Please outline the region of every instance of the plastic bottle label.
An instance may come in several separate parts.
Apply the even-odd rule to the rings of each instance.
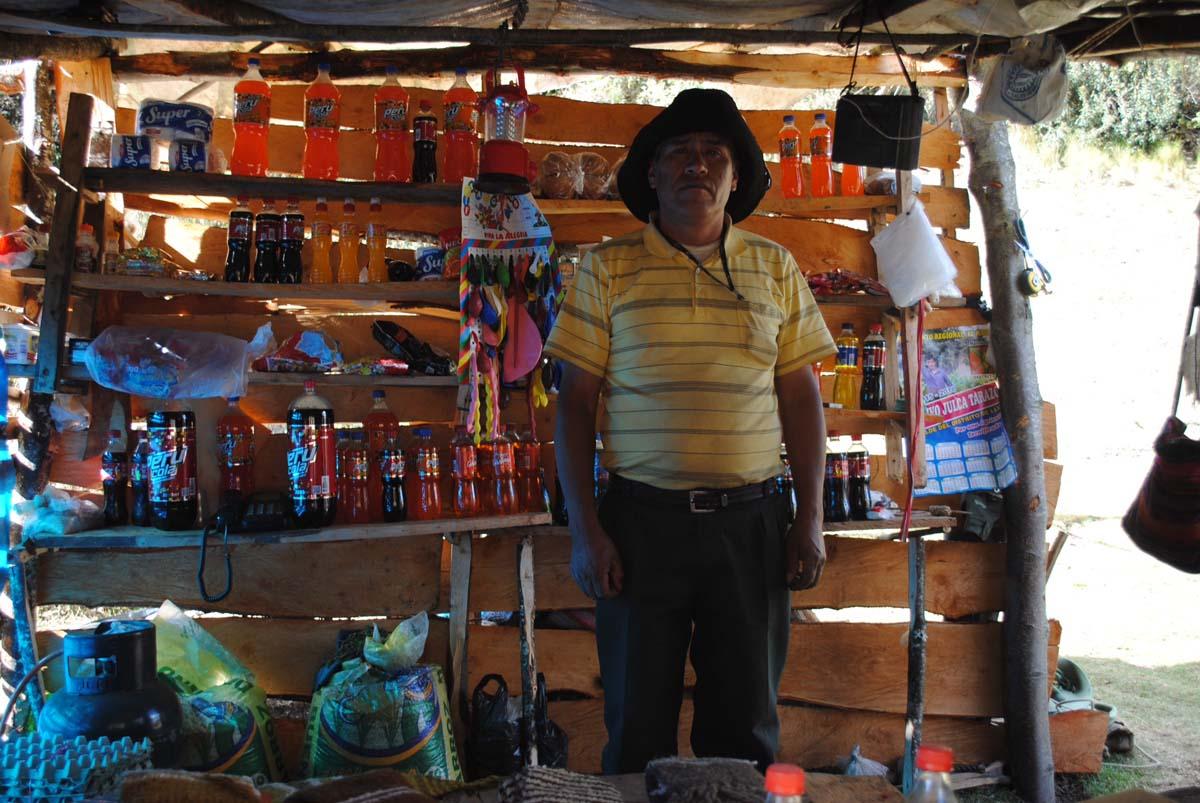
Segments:
[[[478,111],[474,105],[456,101],[445,104],[445,131],[457,130],[475,132],[477,127]]]
[[[357,482],[367,482],[369,471],[369,457],[366,449],[360,449],[356,448],[346,452],[347,464],[347,468],[346,475],[349,480]]]
[[[849,460],[843,455],[832,455],[827,455],[826,462],[825,476],[827,480],[838,481],[847,479],[849,475]]]
[[[304,226],[304,219],[302,215],[296,215],[290,214],[283,217],[282,228],[282,239],[299,241],[303,240]]]
[[[430,141],[431,142],[436,142],[436,119],[429,117],[419,117],[415,119],[413,128],[414,140],[418,142]]]
[[[252,433],[232,429],[222,432],[220,446],[222,460],[227,467],[237,467],[252,464],[254,457],[254,446]]]
[[[455,447],[453,471],[456,477],[467,479],[471,479],[475,477],[477,473],[477,458],[476,451],[473,447],[467,446]]]
[[[111,481],[120,482],[127,479],[127,472],[125,463],[120,461],[102,461],[101,479],[102,483]]]
[[[877,345],[871,345],[863,347],[863,366],[864,370],[871,369],[882,369],[884,364],[884,347]]]
[[[392,132],[396,131],[407,132],[407,120],[408,104],[402,100],[378,100],[375,105],[376,119],[376,130],[380,132]]]
[[[794,158],[799,157],[799,140],[794,138],[779,139],[779,154],[781,159]]]
[[[440,473],[440,468],[439,457],[436,449],[432,448],[421,448],[417,454],[417,469],[418,477],[422,480],[436,479]]]
[[[148,469],[150,480],[150,498],[152,502],[167,503],[191,500],[195,495],[195,479],[194,432],[188,430],[183,437],[183,443],[178,443],[175,430],[153,430],[150,437],[151,451],[148,461]]]
[[[818,134],[810,136],[810,151],[813,157],[829,156],[829,136],[826,134]]]
[[[148,482],[149,477],[146,464],[137,460],[133,460],[130,465],[129,475],[131,483],[136,485]]]
[[[268,125],[270,118],[270,97],[259,93],[236,93],[234,107],[234,124]]]
[[[229,239],[249,240],[252,226],[251,220],[251,216],[247,214],[236,214],[230,216],[229,225]]]
[[[339,127],[338,101],[331,98],[313,98],[306,100],[305,117],[305,128],[322,128],[335,129]]]
[[[312,236],[314,239],[323,237],[328,238],[332,236],[332,224],[328,221],[314,221],[312,225]]]
[[[368,239],[376,239],[381,238],[386,239],[387,233],[387,227],[385,224],[376,222],[370,222],[367,226],[367,233],[366,235]]]
[[[288,453],[287,462],[293,497],[313,500],[332,497],[333,477],[336,471],[336,451],[332,427],[307,425],[289,426],[292,446]]]
[[[380,461],[381,473],[382,477],[387,480],[402,480],[405,475],[405,462],[402,452],[389,450],[381,453]]]
[[[847,346],[839,345],[837,348],[837,361],[839,365],[846,366],[858,366],[858,348],[855,346]]]
[[[513,453],[513,449],[497,446],[494,452],[494,465],[497,476],[502,476],[505,474],[512,474],[514,466]]]
[[[265,242],[277,242],[280,238],[280,221],[268,219],[264,220],[260,218],[256,228],[256,241],[260,243]]]

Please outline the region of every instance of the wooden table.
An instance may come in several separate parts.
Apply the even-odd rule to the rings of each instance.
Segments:
[[[903,803],[904,798],[899,791],[885,780],[877,777],[849,777],[837,775],[809,773],[807,794],[812,803]],[[648,803],[643,774],[610,777],[605,780],[617,787],[627,803]],[[493,789],[483,792],[453,794],[443,799],[444,803],[497,803],[497,791]]]

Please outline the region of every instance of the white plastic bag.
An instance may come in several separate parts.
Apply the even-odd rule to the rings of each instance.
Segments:
[[[1008,53],[996,59],[985,83],[977,105],[977,114],[989,120],[1005,120],[1024,125],[1031,125],[1056,117],[1066,104],[1068,89],[1065,49],[1055,36],[1044,34],[1039,36],[1025,37],[1015,40]]]
[[[251,361],[275,347],[270,324],[264,324],[257,332],[252,342],[212,332],[195,332],[153,327],[108,327],[90,344],[85,354],[85,364],[93,381],[111,389],[137,395],[163,399],[226,398],[245,395],[248,368]]]
[[[953,284],[957,271],[933,229],[919,200],[914,199],[912,207],[907,213],[900,215],[880,233],[870,240],[876,253],[879,279],[888,289],[894,303],[899,307],[910,306],[931,295],[943,292],[947,286]]]

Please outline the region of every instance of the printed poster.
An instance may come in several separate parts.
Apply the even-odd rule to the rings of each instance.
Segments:
[[[1002,418],[999,391],[989,354],[990,347],[989,326],[980,325],[930,330],[925,333],[922,371],[926,425],[926,455],[929,482],[925,488],[914,490],[915,497],[1005,489],[1017,479],[1017,473],[1011,446]]]

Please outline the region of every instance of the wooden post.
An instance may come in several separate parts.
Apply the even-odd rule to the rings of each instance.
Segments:
[[[8,551],[9,587],[13,610],[14,636],[17,660],[17,666],[14,675],[18,679],[35,667],[38,660],[36,649],[36,617],[29,577],[36,575],[34,555],[19,547],[14,547]],[[40,673],[26,687],[28,706],[35,720],[42,710],[45,693]]]
[[[925,555],[923,539],[919,534],[910,533],[908,541],[908,567],[910,626],[908,634],[908,665],[904,759],[902,785],[903,791],[906,795],[911,791],[916,773],[916,752],[921,743],[924,707],[924,693],[926,666],[927,632],[925,613]]]
[[[1046,565],[1046,514],[1042,434],[1042,404],[1039,391],[1029,300],[1018,292],[1018,277],[1025,263],[1015,241],[1015,224],[1019,214],[1015,172],[1006,123],[989,123],[964,110],[960,115],[970,158],[969,190],[979,205],[985,230],[988,275],[993,307],[991,331],[1004,422],[1011,439],[1019,480],[1004,493],[1007,542],[1005,573],[1005,717],[1009,763],[1016,792],[1033,803],[1053,803],[1055,796],[1047,707],[1048,672],[1047,663],[1048,633],[1044,590]]]
[[[469,686],[468,659],[468,625],[469,621],[472,550],[472,532],[460,532],[447,535],[452,547],[451,558],[449,632],[451,667],[451,712],[461,756],[465,757],[464,747],[467,740],[467,723]]]
[[[521,740],[524,764],[530,766],[538,766],[538,753],[535,715],[538,692],[538,674],[534,638],[535,603],[534,588],[534,554],[533,535],[525,533],[518,544],[518,587],[522,697]]]

